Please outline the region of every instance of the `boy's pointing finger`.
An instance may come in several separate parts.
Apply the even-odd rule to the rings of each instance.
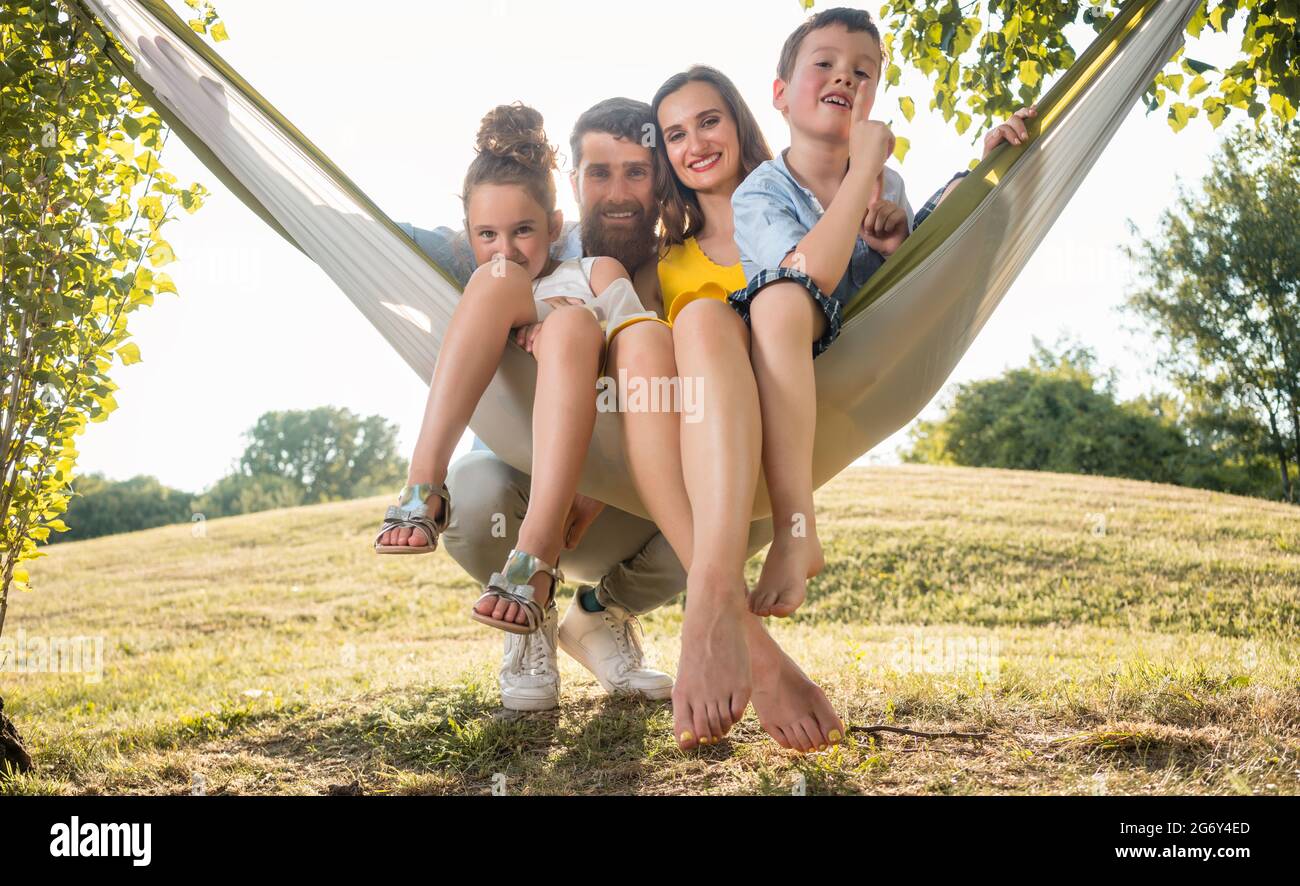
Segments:
[[[851,113],[851,122],[859,122],[867,119],[867,114],[866,109],[868,104],[867,100],[868,90],[868,81],[864,79],[858,85],[855,96]]]

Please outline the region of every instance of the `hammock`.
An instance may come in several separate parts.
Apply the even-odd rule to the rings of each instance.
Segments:
[[[851,301],[838,343],[816,361],[817,423],[813,473],[818,487],[917,416],[948,378],[1136,101],[1176,51],[1199,0],[1131,0],[1041,101],[1027,145],[1003,145],[974,171]],[[323,269],[424,382],[430,382],[442,336],[460,295],[459,286],[310,142],[198,37],[162,0],[71,0],[71,9],[102,40],[104,52],[207,167],[258,215]],[[531,413],[536,376],[533,358],[511,343],[469,426],[503,461],[526,473],[530,470]],[[630,480],[621,446],[618,414],[601,413],[580,484],[580,492],[629,512],[648,516]],[[765,488],[761,483],[753,515],[756,520],[771,513]]]

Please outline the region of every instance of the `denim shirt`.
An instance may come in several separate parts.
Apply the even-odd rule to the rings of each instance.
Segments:
[[[778,268],[826,212],[814,194],[798,182],[788,167],[783,152],[774,159],[758,166],[735,191],[732,198],[736,240],[746,278],[751,281],[760,271]],[[868,246],[859,235],[846,271],[831,297],[844,305],[884,263],[885,257]],[[904,209],[910,230],[914,219],[913,211],[907,199],[902,175],[887,166],[883,172],[882,199],[892,201]]]
[[[418,248],[455,279],[463,289],[478,266],[464,232],[441,226],[432,230],[419,228],[407,223],[397,223],[399,227],[414,241]],[[566,222],[560,239],[551,248],[552,257],[560,261],[582,257],[581,231],[579,223]],[[471,450],[491,451],[476,435]]]

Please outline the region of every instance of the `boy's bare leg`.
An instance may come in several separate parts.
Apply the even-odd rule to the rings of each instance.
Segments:
[[[432,379],[422,423],[408,471],[408,484],[444,484],[450,459],[482,395],[499,366],[512,328],[536,321],[536,309],[529,275],[514,263],[480,267],[467,284],[446,331]],[[380,540],[381,544],[422,546],[428,543],[424,534],[409,528],[389,529]],[[430,516],[436,520],[441,517],[442,500],[435,496],[429,499]]]
[[[758,615],[789,616],[805,601],[807,580],[820,572],[825,562],[816,530],[811,471],[816,415],[815,383],[811,345],[825,333],[827,319],[802,285],[792,282],[777,282],[761,290],[751,305],[752,338],[751,357],[759,394],[762,422],[762,461],[773,509],[774,538],[759,579],[749,598],[749,610]]]
[[[574,500],[582,468],[591,441],[596,416],[595,387],[605,336],[593,314],[581,306],[560,307],[547,316],[534,346],[538,372],[533,414],[532,478],[527,512],[520,529],[516,548],[556,565],[563,546],[564,522]],[[519,604],[487,597],[476,606],[476,611],[492,618],[526,624],[528,619]],[[540,572],[529,582],[538,590],[538,600],[550,600],[553,578]]]

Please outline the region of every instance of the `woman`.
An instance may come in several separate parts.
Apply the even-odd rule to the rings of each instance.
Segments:
[[[663,311],[672,324],[670,347],[665,347],[666,328],[642,323],[620,336],[611,347],[611,364],[630,367],[630,374],[678,375],[702,385],[704,404],[698,422],[682,422],[676,413],[629,413],[624,416],[625,450],[639,494],[688,572],[687,600],[677,681],[673,691],[675,736],[683,749],[716,743],[742,716],[750,700],[764,729],[784,747],[805,751],[823,749],[842,740],[845,728],[824,694],[779,647],[746,606],[745,563],[759,467],[761,432],[757,391],[750,359],[748,330],[724,298],[746,284],[734,242],[730,197],[747,173],[772,156],[753,116],[729,78],[712,68],[698,66],[667,80],[652,102],[657,131],[656,158],[664,232],[658,272]]]

